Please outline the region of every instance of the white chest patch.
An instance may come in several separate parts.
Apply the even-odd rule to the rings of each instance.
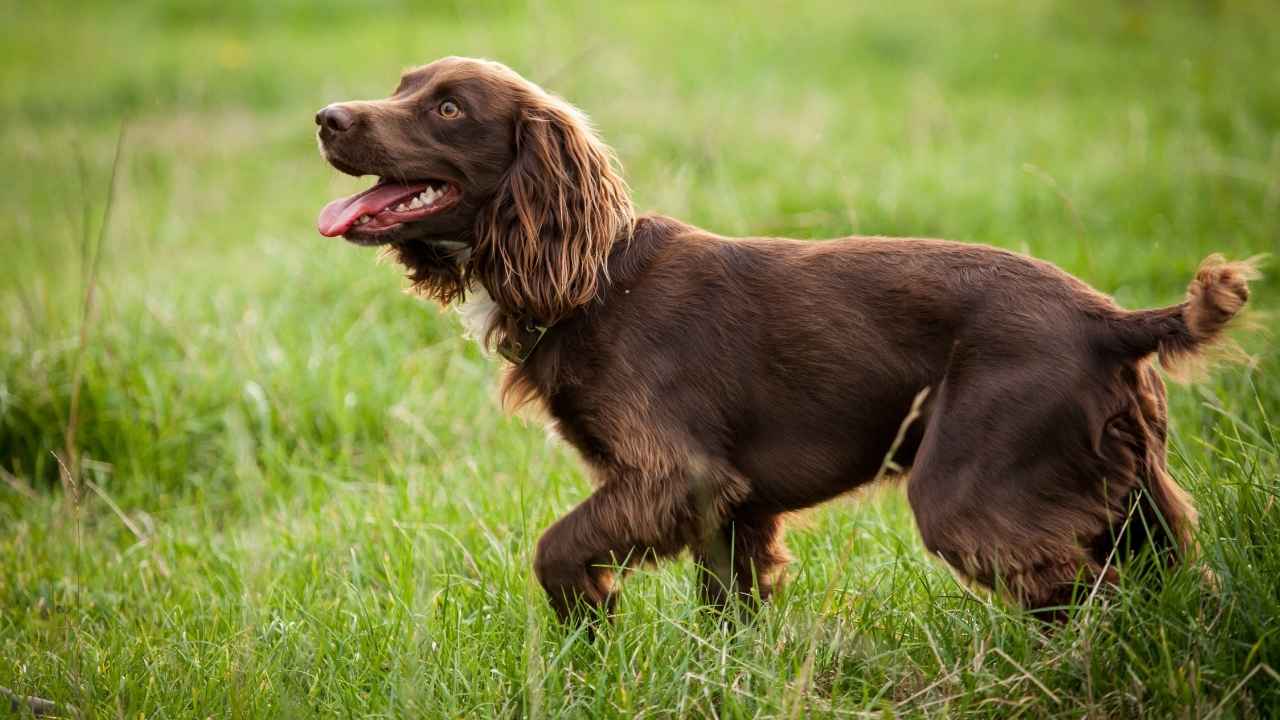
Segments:
[[[467,289],[465,300],[454,307],[460,317],[464,330],[464,336],[475,341],[484,347],[485,336],[497,320],[499,308],[483,286],[475,285]]]

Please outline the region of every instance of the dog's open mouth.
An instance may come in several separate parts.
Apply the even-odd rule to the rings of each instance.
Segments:
[[[447,210],[459,201],[461,194],[457,186],[446,181],[432,180],[410,183],[396,183],[381,178],[372,188],[354,195],[332,201],[321,210],[317,225],[320,234],[328,237],[345,236],[350,240],[376,242],[379,236],[407,223],[415,222]]]

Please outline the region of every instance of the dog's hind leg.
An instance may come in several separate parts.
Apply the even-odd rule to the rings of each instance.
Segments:
[[[1132,468],[1140,483],[1122,502],[1126,511],[1123,519],[1095,541],[1091,552],[1096,562],[1123,561],[1136,557],[1143,549],[1149,549],[1162,565],[1173,566],[1183,562],[1194,550],[1192,534],[1197,516],[1188,494],[1171,479],[1166,464],[1167,413],[1164,383],[1150,362],[1142,362],[1135,366],[1122,369],[1120,375],[1126,401],[1121,411],[1112,416],[1105,425],[1099,451],[1114,465]]]
[[[925,546],[967,578],[993,589],[1030,609],[1064,617],[1064,607],[1100,583],[1116,582],[1115,569],[1096,560],[1089,552],[1093,539],[1108,531],[1123,513],[1119,501],[1136,486],[1135,474],[1098,456],[1093,429],[1099,421],[1093,402],[1098,396],[1097,377],[1079,367],[1034,356],[1005,356],[993,367],[990,351],[975,351],[967,356],[959,348],[939,391],[908,481],[908,496]]]

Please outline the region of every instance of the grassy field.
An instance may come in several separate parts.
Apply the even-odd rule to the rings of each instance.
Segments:
[[[1280,248],[1280,13],[1271,2],[1031,2],[760,4],[371,3],[215,0],[86,4],[0,1],[0,166],[8,170],[0,217],[0,686],[78,706],[87,717],[773,717],[778,716],[1277,717],[1280,695],[1280,353],[1264,333],[1240,333],[1257,362],[1172,391],[1171,467],[1202,509],[1200,540],[1219,587],[1204,589],[1190,570],[1168,574],[1161,587],[1133,576],[1052,634],[1019,612],[965,590],[923,552],[899,492],[836,502],[793,523],[790,585],[753,623],[717,624],[697,609],[688,560],[640,572],[627,582],[617,622],[593,641],[556,625],[529,568],[538,532],[590,491],[578,462],[535,423],[503,416],[495,403],[497,364],[461,339],[455,317],[404,294],[398,269],[313,230],[321,205],[363,184],[330,171],[314,149],[312,112],[329,101],[388,94],[401,68],[451,53],[499,58],[586,109],[620,154],[640,209],[659,210],[726,234],[939,236],[1016,248],[1055,262],[1133,307],[1177,302],[1199,259],[1216,250],[1238,258]],[[1256,284],[1256,307],[1280,311],[1280,283]]]

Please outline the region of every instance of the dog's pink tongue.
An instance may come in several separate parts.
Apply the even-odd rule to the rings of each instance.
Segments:
[[[327,237],[333,237],[345,234],[362,215],[374,215],[401,199],[425,190],[428,184],[409,185],[392,183],[382,183],[370,189],[354,195],[332,201],[322,209],[317,222],[318,232]]]

